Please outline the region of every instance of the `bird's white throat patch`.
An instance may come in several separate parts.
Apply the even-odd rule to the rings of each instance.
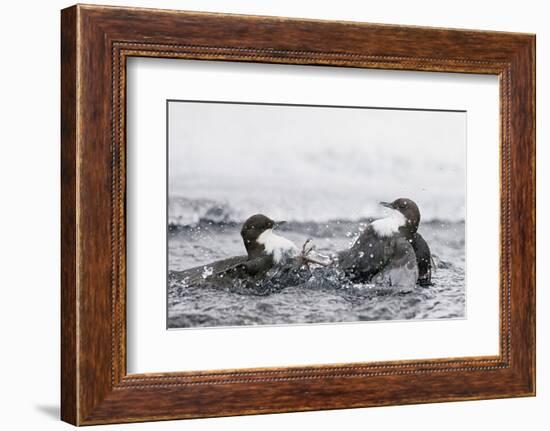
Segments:
[[[298,256],[299,250],[297,246],[291,241],[281,236],[274,234],[270,228],[261,234],[257,239],[258,243],[263,245],[266,253],[273,255],[273,259],[275,263],[279,263],[283,258],[294,257]]]
[[[399,211],[393,210],[390,216],[380,219],[373,221],[371,224],[373,228],[377,235],[384,237],[388,237],[398,232],[400,227],[406,225],[406,220],[404,216]]]

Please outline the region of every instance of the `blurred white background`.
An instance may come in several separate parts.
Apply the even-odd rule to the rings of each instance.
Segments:
[[[2,113],[0,171],[3,197],[0,215],[0,258],[2,273],[2,296],[0,317],[2,325],[2,353],[0,363],[3,374],[0,392],[3,407],[0,422],[3,429],[70,429],[69,425],[58,422],[59,396],[59,167],[59,9],[71,5],[68,1],[51,0],[46,2],[34,1],[3,3],[0,28],[3,49],[0,87]],[[550,34],[547,4],[541,1],[486,1],[465,0],[458,2],[424,1],[360,2],[350,0],[332,1],[266,0],[262,1],[226,0],[122,0],[114,1],[102,0],[104,4],[361,21],[385,23],[528,32],[537,33],[538,198],[538,391],[537,398],[516,399],[259,416],[99,427],[103,429],[192,430],[360,429],[467,430],[483,427],[501,430],[546,429],[550,420],[548,409],[550,400],[549,345],[549,295],[544,291],[549,277],[542,264],[549,259],[550,229],[541,221],[550,219],[549,195],[543,188],[550,183],[550,173],[544,166],[550,165],[548,142],[550,108],[549,71]]]
[[[260,212],[276,219],[323,222],[331,220],[356,220],[381,214],[378,202],[404,197],[413,199],[420,207],[423,220],[463,221],[465,216],[467,112],[367,109],[335,107],[288,106],[177,102],[169,102],[169,198],[184,197],[190,199],[207,199],[226,204],[232,209],[239,223],[251,215]],[[187,220],[185,206],[170,205],[169,220],[179,216]],[[473,78],[489,82],[495,81],[482,76]],[[416,108],[424,108],[420,100]]]

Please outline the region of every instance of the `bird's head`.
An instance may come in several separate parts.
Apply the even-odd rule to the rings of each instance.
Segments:
[[[392,209],[401,213],[405,218],[405,226],[411,233],[415,233],[417,231],[420,220],[420,212],[418,207],[416,203],[410,199],[404,198],[399,198],[391,202],[380,202],[380,205]]]
[[[266,231],[277,227],[285,223],[284,221],[277,222],[262,214],[255,214],[247,219],[244,223],[241,230],[241,235],[245,244],[245,247],[249,250],[250,245],[256,242],[259,236]]]

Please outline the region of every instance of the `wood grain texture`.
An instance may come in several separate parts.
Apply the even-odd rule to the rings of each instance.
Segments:
[[[535,41],[534,35],[229,15],[80,5],[62,10],[62,411],[62,419],[76,425],[311,410],[535,395],[535,194],[534,89]],[[442,358],[429,360],[257,369],[127,375],[125,341],[126,272],[125,249],[126,59],[131,56],[372,68],[494,74],[500,76],[501,134],[501,173],[500,354],[495,357]]]
[[[77,386],[77,334],[76,263],[76,214],[77,210],[76,199],[76,80],[77,73],[76,68],[77,61],[76,38],[77,31],[76,9],[72,8],[62,14],[61,29],[61,209],[61,253],[62,257],[61,276],[62,289],[61,294],[61,312],[62,316],[61,337],[61,417],[66,421],[73,423],[77,422],[77,407],[78,403]]]

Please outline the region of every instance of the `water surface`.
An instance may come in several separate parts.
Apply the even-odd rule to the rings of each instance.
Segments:
[[[399,292],[366,284],[353,283],[339,276],[334,270],[321,268],[302,271],[296,278],[296,284],[273,288],[264,286],[253,288],[228,283],[222,286],[205,282],[191,283],[177,272],[204,264],[205,278],[211,271],[209,264],[221,259],[244,254],[244,247],[239,233],[240,227],[237,223],[222,223],[209,221],[183,228],[172,227],[169,237],[169,261],[170,273],[168,287],[168,327],[175,328],[252,325],[267,325],[416,319],[465,318],[465,282],[464,223],[434,221],[422,224],[419,230],[430,245],[436,265],[432,278],[433,286],[416,288],[409,292]],[[279,233],[301,245],[308,238],[313,239],[319,253],[327,255],[348,247],[366,221],[356,222],[332,221],[324,223],[289,223]]]

